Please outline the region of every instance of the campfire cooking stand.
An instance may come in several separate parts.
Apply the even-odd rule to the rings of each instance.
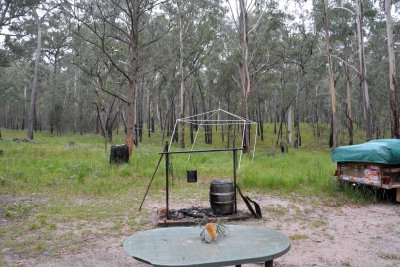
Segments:
[[[180,151],[166,151],[158,153],[165,156],[166,179],[166,218],[170,220],[169,211],[169,164],[170,158],[168,157],[172,154],[185,154],[202,153],[223,152],[227,152],[231,151],[233,154],[233,169],[234,191],[234,213],[237,213],[237,205],[236,188],[236,184],[237,156],[237,151],[239,151],[244,150],[241,148],[230,148],[226,149],[218,149],[202,150]],[[168,143],[167,141],[166,147],[168,147]]]

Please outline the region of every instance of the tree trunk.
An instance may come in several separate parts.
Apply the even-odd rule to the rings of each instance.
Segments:
[[[99,121],[100,119],[99,114],[97,111],[96,119],[96,123],[95,134],[98,135],[100,133],[99,128]]]
[[[292,118],[293,108],[294,107],[290,106],[287,113],[287,140],[288,144],[292,144]]]
[[[274,133],[276,136],[277,132],[277,121],[279,116],[278,111],[279,109],[277,101],[277,91],[275,88],[274,93],[274,102],[275,106],[274,104],[275,109],[274,114],[275,114],[274,119]]]
[[[301,139],[300,128],[299,115],[300,111],[299,109],[300,93],[302,85],[302,81],[303,71],[301,67],[300,67],[296,84],[295,109],[294,107],[294,123],[295,133],[294,148],[297,148],[301,146]],[[282,116],[284,116],[284,113],[282,113]]]
[[[104,151],[107,152],[107,148],[108,136],[109,131],[107,130],[107,126],[106,117],[107,117],[105,108],[102,108],[99,115],[104,139]]]
[[[179,139],[178,133],[176,130],[174,133],[173,130],[175,126],[175,123],[177,119],[176,114],[176,108],[174,103],[173,107],[171,119],[171,124],[170,122],[171,128],[171,132],[173,132],[173,140],[173,142],[177,142],[178,144],[178,137]]]
[[[129,92],[127,101],[128,106],[127,121],[127,131],[126,138],[125,142],[128,147],[129,152],[130,156],[132,153],[135,141],[134,127],[135,123],[135,111],[136,97],[135,99],[136,91],[137,79],[138,57],[138,45],[139,21],[139,6],[134,5],[132,20],[130,41],[129,50],[129,59],[131,63],[130,67],[129,80]]]
[[[283,132],[282,129],[282,124],[285,120],[285,115],[284,98],[284,93],[286,86],[286,82],[287,82],[284,75],[284,69],[281,69],[280,89],[280,101],[276,100],[277,103],[279,103],[279,123],[280,123],[278,131],[278,141],[280,137],[281,139],[282,137]]]
[[[345,64],[343,64],[346,82],[346,88],[345,109],[345,114],[347,122],[346,125],[348,129],[349,139],[349,145],[353,145],[353,138],[354,134],[353,127],[352,113],[351,100],[351,80],[350,73],[348,65],[348,60],[346,56],[345,59]]]
[[[78,130],[78,121],[79,121],[78,117],[79,109],[80,109],[79,104],[79,95],[77,87],[78,78],[77,75],[77,70],[75,70],[74,77],[74,82],[73,86],[74,94],[74,119],[73,126],[74,124],[73,131],[73,132],[75,135]]]
[[[24,130],[25,128],[26,115],[27,103],[27,87],[28,86],[24,85],[24,99],[23,112],[22,117],[23,115],[22,121],[21,130]]]
[[[34,75],[32,86],[31,95],[30,109],[28,115],[28,130],[27,134],[28,140],[33,140],[34,136],[33,135],[33,131],[35,122],[36,100],[37,91],[38,83],[39,68],[41,55],[42,35],[42,28],[41,21],[38,16],[36,9],[37,8],[33,8],[32,10],[34,18],[36,23],[37,29],[37,45],[35,58]]]
[[[393,22],[391,14],[392,4],[392,0],[385,0],[385,12],[386,20],[387,42],[388,49],[389,69],[390,96],[390,104],[392,115],[391,128],[392,138],[399,138],[399,119],[397,103],[397,88],[398,86],[396,76],[396,66],[394,50],[393,31]]]
[[[191,103],[188,103],[189,111],[189,116],[193,116],[194,114],[193,115],[194,98],[194,94],[191,89],[190,91],[192,91],[188,94],[190,95],[192,99]],[[192,143],[193,145],[194,141],[193,124],[191,123],[189,125],[190,139],[191,145]]]
[[[55,119],[56,117],[55,111],[56,113],[56,102],[55,100],[57,83],[58,73],[58,60],[59,50],[58,48],[55,52],[54,59],[53,82],[53,86],[51,94],[51,101],[52,103],[50,119],[50,132],[52,136],[54,132]]]
[[[155,131],[155,126],[154,111],[156,108],[155,101],[151,98],[152,96],[149,89],[149,98],[152,100],[149,100],[149,106],[150,104],[149,111],[150,124],[149,127],[151,129],[149,129],[151,133],[154,133]]]
[[[42,132],[42,111],[41,106],[42,106],[41,104],[43,103],[39,102],[38,107],[38,118],[37,123],[38,121],[38,126],[39,132]],[[35,120],[36,122],[36,119]]]
[[[257,120],[258,124],[257,131],[257,135],[260,136],[262,142],[263,140],[264,142],[264,134],[263,123],[264,125],[262,114],[262,110],[261,106],[263,102],[261,101],[263,100],[259,100],[258,102],[258,106],[256,112]]]
[[[136,100],[137,98],[136,105],[136,116],[137,116],[136,120],[137,124],[136,137],[136,145],[138,145],[142,142],[143,128],[143,108],[145,84],[144,77],[143,75],[140,84],[141,86],[138,88],[137,93]]]
[[[366,141],[371,140],[373,137],[372,120],[370,104],[369,96],[369,92],[367,80],[366,67],[364,47],[363,32],[362,9],[363,11],[362,4],[362,0],[356,0],[356,14],[357,32],[358,44],[359,48],[358,52],[359,52],[360,76],[360,80],[361,88],[363,96],[364,117],[366,134]]]
[[[171,131],[171,119],[174,107],[174,103],[173,102],[169,103],[169,100],[167,96],[165,96],[166,104],[166,106],[170,107],[170,110],[167,110],[166,115],[165,113],[164,124],[164,131],[162,131],[166,133],[166,136],[171,136],[172,132]]]
[[[183,59],[184,55],[183,48],[183,27],[181,10],[178,12],[180,13],[179,26],[180,26],[179,31],[180,56],[179,69],[180,67],[180,110],[179,117],[181,120],[184,118],[185,110],[185,95],[184,76],[184,72]],[[179,138],[180,148],[185,148],[184,134],[185,126],[184,122],[180,120],[179,127]],[[181,4],[178,4],[178,9],[180,5]]]
[[[243,123],[242,130],[242,143],[243,153],[247,153],[249,150],[249,146],[250,142],[249,137],[250,137],[249,132],[249,125],[245,123]],[[248,118],[248,99],[247,97],[243,97],[241,107],[242,107],[241,112],[243,118]]]
[[[240,8],[239,23],[239,27],[241,55],[240,69],[239,71],[241,80],[242,94],[242,101],[241,114],[243,118],[248,119],[248,103],[250,91],[250,77],[249,73],[248,50],[248,16],[246,8],[246,0],[238,0]],[[244,133],[243,148],[243,152],[245,153],[249,151],[250,137],[249,132],[249,125],[245,124],[243,128]]]
[[[329,31],[328,8],[327,0],[324,0],[324,27],[325,31],[326,45],[328,64],[329,85],[329,89],[331,98],[331,112],[332,110],[331,119],[331,138],[332,142],[330,144],[332,148],[336,148],[338,144],[337,136],[338,134],[337,118],[336,111],[336,90],[335,86],[333,69],[332,62],[332,49],[330,43]]]
[[[125,118],[124,111],[122,111],[121,114],[122,122],[123,120],[124,130],[125,134],[127,134],[127,123]]]
[[[314,136],[320,137],[320,131],[319,120],[318,107],[319,107],[318,103],[320,99],[319,94],[319,88],[318,84],[315,88],[315,95],[316,99],[314,108],[315,120]]]
[[[147,117],[147,126],[148,136],[150,139],[151,135],[151,117],[152,119],[151,110],[151,103],[152,105],[150,98],[151,100],[150,93],[150,88],[148,91],[148,100]]]

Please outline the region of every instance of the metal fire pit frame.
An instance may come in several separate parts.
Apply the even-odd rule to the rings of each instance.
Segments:
[[[234,196],[235,200],[234,205],[234,213],[238,212],[237,211],[237,200],[236,187],[237,165],[237,152],[243,150],[243,148],[228,148],[226,149],[218,149],[202,150],[180,151],[166,151],[158,153],[161,155],[165,155],[166,180],[166,218],[170,220],[169,211],[169,164],[170,158],[168,157],[172,154],[187,154],[202,153],[225,152],[230,152],[230,150],[233,154],[233,169],[234,191]],[[166,147],[169,147],[167,141],[166,143]]]

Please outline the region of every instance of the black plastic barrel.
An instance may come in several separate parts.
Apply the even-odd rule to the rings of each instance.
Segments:
[[[233,181],[227,180],[213,180],[210,185],[210,193],[209,191],[211,209],[215,215],[228,215],[234,213],[234,204],[235,200],[234,187]]]

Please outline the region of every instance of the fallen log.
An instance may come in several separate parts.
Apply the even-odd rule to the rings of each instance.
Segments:
[[[30,141],[26,138],[20,138],[17,137],[13,138],[13,141],[18,142],[28,142]]]
[[[26,138],[20,138],[17,137],[13,138],[13,141],[18,142],[22,142],[33,143],[38,144],[38,142],[34,140],[30,140]]]

